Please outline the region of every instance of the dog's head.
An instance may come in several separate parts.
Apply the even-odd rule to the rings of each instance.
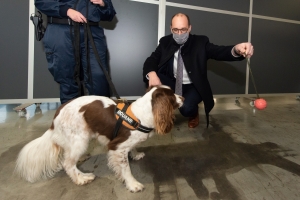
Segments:
[[[176,94],[167,86],[162,85],[160,86],[154,86],[149,88],[148,91],[152,96],[151,100],[153,116],[154,116],[154,125],[156,130],[158,134],[165,134],[169,132],[170,132],[173,127],[174,119],[175,118],[174,114],[174,110],[182,106],[183,104],[184,99],[183,97]]]

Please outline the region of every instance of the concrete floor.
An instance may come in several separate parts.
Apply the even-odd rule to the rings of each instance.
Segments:
[[[192,129],[187,129],[187,120],[177,113],[175,126],[171,134],[164,136],[154,136],[141,145],[138,150],[146,152],[145,158],[139,161],[130,161],[132,173],[146,188],[143,192],[134,194],[127,191],[122,182],[118,181],[107,166],[106,155],[106,148],[98,145],[95,141],[91,141],[88,151],[91,157],[79,163],[79,168],[86,172],[92,172],[98,176],[93,182],[85,186],[76,186],[62,170],[52,179],[32,184],[22,180],[13,173],[17,154],[25,144],[44,133],[50,125],[55,111],[60,104],[54,103],[43,103],[38,110],[35,105],[28,107],[26,117],[20,117],[12,109],[18,105],[0,105],[0,199],[11,200],[17,199],[40,200],[52,200],[63,199],[67,200],[114,199],[142,200],[154,199],[187,200],[198,199],[258,200],[287,200],[300,199],[300,102],[296,100],[296,96],[283,96],[279,97],[266,97],[269,106],[261,112],[249,106],[250,99],[240,98],[240,105],[235,104],[235,98],[222,98],[216,99],[216,105],[211,113],[210,126],[207,130],[205,119],[201,103],[200,115],[201,121],[199,127]]]

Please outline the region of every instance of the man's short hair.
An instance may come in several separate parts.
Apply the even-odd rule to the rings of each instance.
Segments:
[[[190,26],[190,19],[188,15],[183,13],[178,13],[174,15],[173,16],[171,19],[171,27],[172,25],[172,21],[174,17],[179,16],[185,16],[186,17],[188,21],[188,25]]]

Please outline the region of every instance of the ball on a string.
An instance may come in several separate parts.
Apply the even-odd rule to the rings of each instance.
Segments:
[[[259,98],[260,99],[256,99],[254,102],[255,107],[259,110],[262,110],[266,108],[267,107],[267,103],[265,99]]]

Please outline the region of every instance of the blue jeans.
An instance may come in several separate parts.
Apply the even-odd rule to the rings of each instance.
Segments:
[[[182,93],[184,98],[184,102],[183,106],[179,108],[180,113],[185,117],[195,117],[198,113],[198,104],[203,101],[201,96],[194,86],[192,82],[191,84],[183,84],[182,87]],[[161,83],[168,86],[173,90],[175,91],[175,87],[176,79],[174,78],[169,78],[169,77],[158,72],[157,74],[160,79]]]

